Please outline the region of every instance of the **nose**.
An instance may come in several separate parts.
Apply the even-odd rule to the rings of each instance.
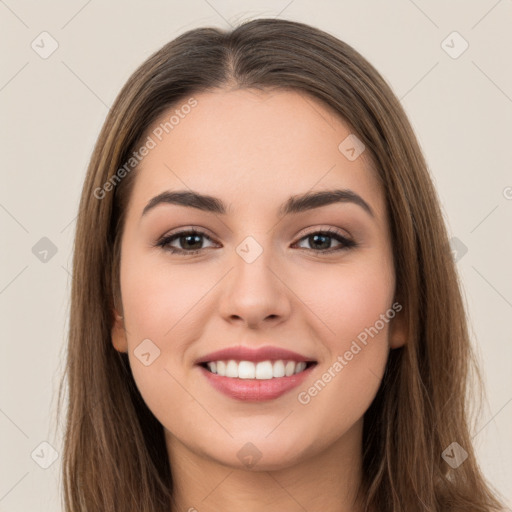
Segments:
[[[268,250],[264,250],[252,263],[235,253],[232,262],[234,267],[226,277],[221,298],[219,304],[220,314],[228,323],[244,325],[249,328],[254,329],[281,323],[289,317],[291,309],[290,293],[292,293],[281,276],[280,265]]]

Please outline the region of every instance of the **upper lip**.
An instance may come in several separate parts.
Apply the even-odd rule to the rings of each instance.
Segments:
[[[289,350],[273,346],[266,346],[256,349],[243,346],[236,346],[219,350],[208,354],[199,358],[195,363],[198,364],[215,361],[223,361],[230,360],[259,362],[269,360],[289,360],[299,362],[310,362],[315,360]]]

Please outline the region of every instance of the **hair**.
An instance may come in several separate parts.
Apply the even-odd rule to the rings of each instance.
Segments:
[[[62,470],[65,511],[169,512],[173,486],[162,426],[147,407],[134,382],[127,354],[116,351],[111,340],[114,308],[120,304],[119,263],[124,220],[137,169],[128,173],[108,193],[94,193],[115,177],[162,113],[199,93],[223,89],[290,90],[308,94],[333,110],[364,144],[385,193],[392,240],[397,298],[402,305],[408,330],[407,344],[391,351],[378,393],[363,418],[363,478],[358,495],[365,511],[501,511],[502,505],[477,466],[470,436],[470,376],[481,386],[481,379],[471,346],[463,297],[439,203],[420,147],[402,106],[380,73],[351,46],[323,31],[298,22],[275,19],[255,19],[228,31],[202,27],[182,34],[149,57],[129,78],[110,109],[92,154],[82,192],[76,228],[66,368],[59,391],[59,411],[65,379],[69,383]],[[455,440],[469,455],[456,470],[443,461],[441,453]]]

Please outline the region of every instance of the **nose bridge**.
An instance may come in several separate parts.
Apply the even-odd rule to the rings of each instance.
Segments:
[[[234,260],[236,281],[241,285],[245,284],[254,288],[261,288],[264,293],[266,288],[275,286],[275,274],[272,268],[272,263],[275,268],[277,262],[274,254],[273,256],[268,238],[264,241],[264,245],[259,243],[253,236],[248,236],[236,247]]]
[[[237,245],[232,260],[233,269],[228,280],[229,284],[226,289],[221,303],[221,313],[228,321],[236,318],[255,325],[264,320],[282,318],[289,313],[290,306],[286,288],[278,277],[279,262],[272,250],[271,237],[263,235],[248,236]],[[256,239],[257,236],[261,242]]]

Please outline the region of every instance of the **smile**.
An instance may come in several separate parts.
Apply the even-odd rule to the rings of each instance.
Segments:
[[[257,362],[243,360],[239,361],[231,360],[225,361],[221,360],[217,361],[211,361],[201,365],[212,373],[223,377],[243,379],[248,379],[267,380],[291,376],[302,372],[309,366],[316,364],[312,362],[285,360],[279,360],[273,361],[269,360]]]
[[[257,348],[239,345],[229,347],[206,354],[196,360],[195,364],[206,379],[207,383],[221,393],[230,398],[243,401],[260,401],[276,399],[304,382],[318,364],[315,358],[277,346],[265,346]]]

